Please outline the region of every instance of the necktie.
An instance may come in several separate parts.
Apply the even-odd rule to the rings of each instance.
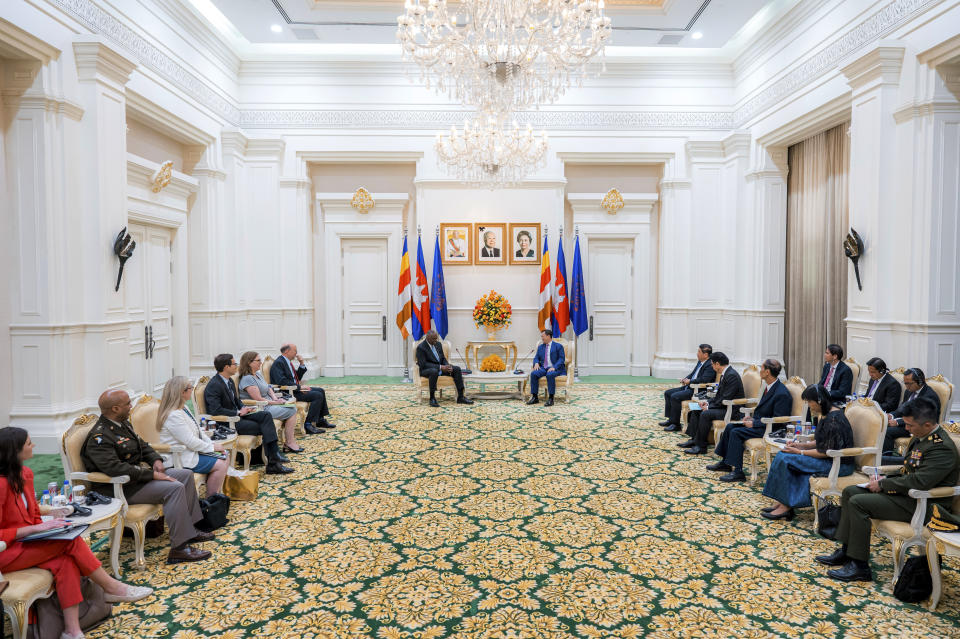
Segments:
[[[832,381],[834,375],[835,367],[831,367],[829,371],[824,385],[827,390],[830,390]]]
[[[551,350],[549,345],[546,345],[545,349],[546,353],[546,367],[549,368],[552,366],[552,359],[550,356],[550,350]]]
[[[917,397],[918,393],[919,392],[915,392],[909,397],[911,398],[907,401],[912,401]]]
[[[440,358],[435,347],[435,345],[431,344],[430,343],[430,347],[438,363],[440,362]]]
[[[770,388],[770,386],[769,385],[764,388],[764,390],[763,395],[765,396],[769,390]]]
[[[878,384],[878,380],[874,380],[871,384],[868,394],[868,398],[873,398],[876,388]]]
[[[296,384],[299,384],[299,378],[296,370],[293,365],[292,361],[288,360],[289,364],[295,380]]]

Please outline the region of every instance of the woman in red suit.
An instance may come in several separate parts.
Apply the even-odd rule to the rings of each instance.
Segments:
[[[6,544],[6,549],[0,552],[0,571],[5,573],[35,567],[46,569],[53,573],[57,595],[63,611],[65,630],[60,639],[75,639],[83,637],[79,624],[78,604],[82,601],[81,588],[81,576],[87,576],[103,588],[106,602],[126,602],[139,600],[151,594],[152,588],[127,585],[112,578],[101,568],[101,564],[81,537],[66,541],[58,540],[21,542],[17,540],[28,535],[64,525],[66,508],[50,512],[58,517],[44,523],[34,493],[33,472],[22,463],[33,456],[33,444],[25,430],[17,427],[0,428],[0,540]]]

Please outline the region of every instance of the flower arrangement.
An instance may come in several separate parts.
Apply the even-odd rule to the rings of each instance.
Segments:
[[[477,327],[483,326],[494,329],[501,328],[511,325],[512,307],[504,296],[492,290],[489,293],[482,296],[477,300],[473,312],[473,319]]]
[[[497,354],[492,354],[481,360],[480,369],[483,372],[501,372],[506,370],[506,364]]]

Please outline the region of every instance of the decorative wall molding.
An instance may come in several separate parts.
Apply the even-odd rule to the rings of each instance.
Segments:
[[[242,110],[215,91],[202,79],[173,60],[157,47],[90,0],[49,0],[90,29],[124,48],[137,61],[233,125],[248,129],[267,128],[291,128],[434,129],[459,124],[463,118],[463,111],[343,110]],[[764,89],[734,111],[614,112],[541,111],[523,114],[532,126],[555,130],[735,129],[741,127],[751,119],[836,67],[842,61],[860,48],[883,37],[919,13],[937,4],[941,0],[894,0],[827,46],[819,53]]]
[[[0,18],[0,49],[5,49],[7,54],[2,57],[19,57],[14,54],[22,54],[46,64],[59,58],[60,50],[18,27],[5,19]]]
[[[57,113],[78,122],[82,119],[84,109],[79,105],[62,97],[50,95],[32,90],[23,93],[9,92],[5,90],[0,93],[0,99],[5,107],[10,107],[16,109],[38,109],[53,113]]]
[[[79,80],[84,81],[96,80],[111,83],[121,87],[126,84],[132,71],[136,68],[136,64],[120,52],[99,39],[78,40],[73,43],[75,61]]]
[[[733,120],[742,126],[754,117],[835,68],[855,51],[887,35],[917,14],[939,3],[941,0],[895,0],[835,40],[820,52],[763,90],[734,111]]]
[[[461,124],[467,111],[457,110],[244,110],[241,115],[240,126],[245,129],[292,129],[302,128],[325,129],[444,129]],[[518,118],[536,128],[546,128],[552,130],[585,130],[718,129],[723,130],[733,128],[731,113],[721,111],[660,112],[590,111],[535,111],[522,113]]]

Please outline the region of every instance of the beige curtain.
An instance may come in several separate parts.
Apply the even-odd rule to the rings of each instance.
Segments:
[[[810,384],[819,380],[824,348],[828,343],[838,343],[846,349],[846,329],[844,321],[847,304],[847,277],[848,261],[843,252],[842,242],[848,230],[848,180],[850,149],[849,122],[821,133],[790,147],[788,152],[786,288],[785,321],[785,361],[787,374],[801,376]]]

